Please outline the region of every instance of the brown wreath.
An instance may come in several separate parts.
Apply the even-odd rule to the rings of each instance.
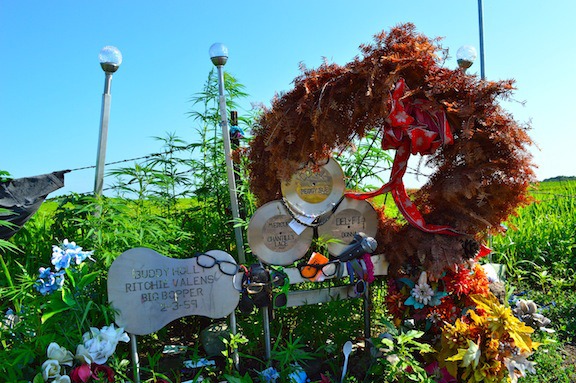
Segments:
[[[432,40],[416,32],[414,24],[403,24],[374,36],[374,44],[360,46],[362,55],[345,66],[325,63],[317,69],[305,70],[294,82],[294,90],[273,99],[271,109],[265,110],[253,132],[254,136],[248,149],[248,162],[251,188],[261,204],[281,198],[280,181],[289,179],[302,163],[325,158],[335,150],[346,146],[355,135],[362,137],[371,129],[383,130],[388,123],[391,110],[390,93],[400,79],[404,79],[412,96],[445,113],[453,138],[453,144],[440,147],[427,157],[428,164],[437,169],[425,185],[410,196],[426,221],[437,225],[447,225],[466,235],[452,236],[428,233],[385,216],[379,209],[378,251],[386,255],[392,275],[407,263],[417,264],[435,276],[470,257],[468,246],[463,246],[467,239],[482,241],[487,234],[499,231],[501,223],[519,207],[530,203],[527,191],[530,183],[535,181],[532,161],[527,149],[532,143],[524,128],[499,106],[497,100],[511,97],[514,81],[483,81],[460,70],[442,67],[440,39]]]

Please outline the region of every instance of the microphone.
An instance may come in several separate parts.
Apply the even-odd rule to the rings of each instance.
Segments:
[[[372,254],[375,250],[377,246],[377,242],[374,238],[366,236],[366,234],[362,232],[359,232],[354,235],[353,241],[344,250],[341,254],[337,256],[337,259],[342,262],[346,262],[353,259],[360,257],[366,253]]]

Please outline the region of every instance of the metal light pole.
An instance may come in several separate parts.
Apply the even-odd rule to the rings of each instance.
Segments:
[[[122,56],[120,51],[114,46],[106,46],[99,52],[99,58],[100,64],[105,73],[105,82],[102,100],[99,140],[97,155],[94,190],[94,194],[97,196],[102,195],[107,138],[111,99],[111,95],[110,91],[112,78],[113,73],[117,71],[122,61]]]
[[[231,143],[228,122],[224,84],[224,80],[223,67],[226,63],[228,59],[228,50],[226,46],[220,43],[214,43],[209,49],[209,53],[212,63],[217,67],[218,75],[219,99],[219,109],[221,120],[222,137],[224,145],[224,153],[226,162],[227,174],[232,213],[234,220],[239,219],[239,212],[234,169],[231,156]],[[245,263],[244,246],[242,233],[240,227],[235,227],[235,236],[239,263]],[[234,311],[230,315],[230,325],[232,334],[237,334],[237,323]],[[233,349],[233,359],[236,369],[239,369],[239,358],[238,349]]]
[[[483,80],[485,79],[484,62],[484,47],[483,24],[483,7],[482,0],[478,0],[478,11],[479,27],[480,61],[480,67],[481,79]]]
[[[210,47],[209,52],[212,63],[217,67],[218,75],[219,99],[219,110],[221,118],[222,137],[223,139],[229,189],[233,219],[236,220],[239,218],[239,213],[238,200],[236,192],[236,185],[233,165],[231,155],[231,144],[228,124],[228,120],[226,106],[226,99],[224,90],[224,79],[223,68],[228,59],[228,50],[226,46],[220,43],[215,43]],[[238,258],[240,263],[245,263],[243,235],[240,227],[234,227]]]

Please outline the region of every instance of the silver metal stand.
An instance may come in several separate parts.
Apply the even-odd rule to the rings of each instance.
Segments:
[[[110,112],[111,98],[110,87],[111,89],[112,72],[105,72],[105,85],[102,99],[101,118],[100,122],[99,141],[97,155],[97,159],[95,176],[94,193],[96,195],[101,195],[103,188],[103,182],[105,162],[109,118]]]
[[[131,345],[131,353],[134,372],[134,383],[140,383],[140,372],[139,359],[137,349],[137,340],[135,335],[133,334],[129,334]]]

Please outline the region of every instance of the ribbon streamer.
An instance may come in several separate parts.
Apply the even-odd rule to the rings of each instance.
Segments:
[[[390,180],[378,190],[364,193],[346,193],[346,196],[354,199],[365,200],[390,191],[396,204],[404,218],[413,226],[425,232],[455,236],[463,234],[449,226],[428,224],[424,220],[421,213],[408,197],[402,179],[406,171],[410,154],[432,154],[442,145],[453,144],[453,139],[450,128],[444,111],[435,107],[429,100],[419,99],[412,100],[405,97],[406,85],[404,79],[400,78],[396,84],[390,98],[391,110],[385,123],[384,134],[382,141],[382,148],[386,150],[391,149],[396,149]]]

